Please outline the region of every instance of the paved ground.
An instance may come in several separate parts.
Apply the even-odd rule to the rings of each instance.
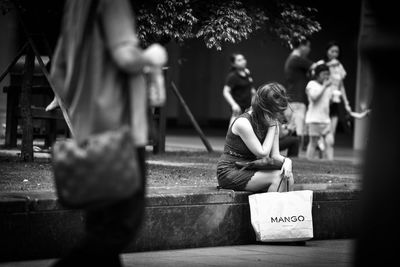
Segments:
[[[239,266],[248,267],[257,266],[314,267],[325,267],[332,266],[339,267],[352,266],[352,260],[354,240],[348,239],[342,240],[330,240],[308,241],[305,246],[269,245],[264,244],[220,247],[214,247],[190,249],[160,251],[133,253],[128,253],[122,255],[125,266],[168,267],[177,267],[224,266]],[[0,267],[38,267],[49,266],[55,259],[49,259],[47,260],[26,261],[20,262],[0,263]]]

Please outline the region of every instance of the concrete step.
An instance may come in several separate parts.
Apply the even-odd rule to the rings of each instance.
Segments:
[[[137,238],[127,247],[126,252],[130,252],[220,246],[255,244],[255,236],[250,221],[250,215],[248,201],[249,192],[240,192],[229,190],[218,190],[213,187],[154,187],[148,189],[145,217]],[[82,211],[66,209],[60,205],[54,192],[10,192],[0,194],[0,261],[22,260],[48,258],[57,258],[76,244],[84,234],[84,215]],[[329,239],[355,238],[356,222],[359,199],[361,190],[357,184],[297,184],[294,190],[310,189],[314,191],[312,212],[313,216],[314,240]]]

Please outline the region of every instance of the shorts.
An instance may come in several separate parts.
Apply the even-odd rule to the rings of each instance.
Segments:
[[[338,117],[339,115],[340,103],[331,103],[330,106],[330,117]]]
[[[330,132],[330,124],[328,123],[309,123],[307,124],[308,128],[308,132],[309,136],[321,136],[325,135]]]

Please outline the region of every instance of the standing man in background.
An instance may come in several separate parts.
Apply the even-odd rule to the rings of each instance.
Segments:
[[[313,62],[308,59],[308,55],[311,49],[311,44],[309,40],[303,37],[295,39],[291,42],[293,49],[286,61],[284,66],[285,82],[286,87],[289,98],[289,106],[285,113],[285,114],[288,119],[288,129],[296,132],[296,134],[300,139],[300,147],[304,149],[307,142],[305,139],[305,116],[307,104],[307,97],[305,91],[306,86],[309,80],[309,71],[313,64]]]

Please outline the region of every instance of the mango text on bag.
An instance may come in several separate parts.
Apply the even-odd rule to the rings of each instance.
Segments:
[[[301,215],[297,216],[293,216],[277,217],[271,217],[271,223],[290,222],[304,221],[305,217]]]

